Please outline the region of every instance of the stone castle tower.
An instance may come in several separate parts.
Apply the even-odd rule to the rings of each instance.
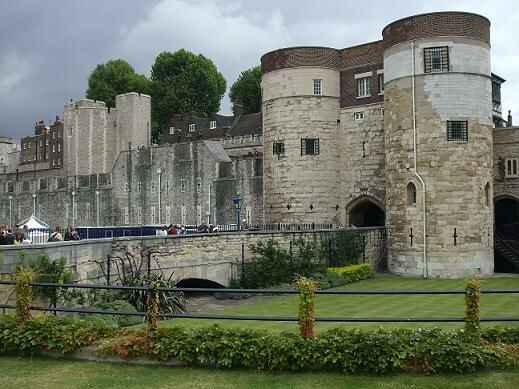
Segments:
[[[383,30],[384,44],[385,100],[386,204],[387,222],[392,228],[390,251],[390,268],[397,273],[434,275],[462,274],[469,269],[486,274],[493,272],[492,151],[492,95],[490,57],[490,23],[485,17],[463,13],[441,13],[405,18],[389,25]]]
[[[111,109],[106,107],[105,103],[84,98],[65,105],[64,112],[64,166],[66,167],[68,176],[73,176],[110,173],[114,163],[121,151],[128,150],[129,144],[134,148],[150,145],[151,100],[150,96],[132,92],[116,96],[116,107]]]
[[[435,276],[475,273],[488,274],[493,272],[492,95],[490,56],[490,21],[478,15],[458,12],[440,12],[401,19],[387,26],[380,41],[340,50],[320,47],[301,47],[282,49],[267,53],[262,58],[263,131],[264,135],[264,213],[266,223],[334,223],[359,227],[385,225],[391,226],[389,267],[395,273]]]

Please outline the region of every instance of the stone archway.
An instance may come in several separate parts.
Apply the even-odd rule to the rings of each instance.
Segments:
[[[500,273],[519,273],[519,235],[518,231],[519,225],[519,199],[511,195],[503,195],[495,198],[494,204],[495,237],[494,242],[494,271]]]
[[[382,203],[376,199],[370,196],[362,196],[350,202],[346,209],[347,219],[348,226],[363,227],[380,227],[385,225],[385,212]]]

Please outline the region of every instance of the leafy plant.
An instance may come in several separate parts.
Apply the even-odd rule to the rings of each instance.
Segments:
[[[20,266],[17,270],[15,276],[15,280],[16,284],[15,288],[16,294],[16,321],[19,326],[23,325],[32,318],[31,309],[33,294],[32,288],[31,284],[33,280],[33,272],[27,270]]]
[[[475,341],[479,342],[480,336],[480,284],[479,279],[473,278],[467,281],[465,291],[465,328],[467,336]]]
[[[328,268],[328,271],[334,273],[339,274],[345,280],[345,284],[367,279],[373,277],[373,270],[371,266],[367,264],[358,264],[356,265],[352,265],[341,267],[336,267]]]
[[[319,285],[313,280],[302,277],[298,277],[294,284],[299,291],[299,312],[298,317],[299,321],[300,335],[304,338],[312,338],[316,335],[314,334],[315,314],[315,293]]]
[[[36,257],[30,257],[24,256],[22,263],[22,265],[30,269],[34,274],[34,282],[41,283],[55,283],[60,284],[72,282],[72,273],[66,268],[66,259],[63,257],[52,261],[47,255],[40,255]],[[65,300],[68,292],[60,288],[40,287],[34,287],[34,296],[44,298],[49,301],[49,306],[56,306],[61,300]]]

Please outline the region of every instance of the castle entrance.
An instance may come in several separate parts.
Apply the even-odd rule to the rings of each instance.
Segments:
[[[519,273],[519,200],[511,197],[504,197],[496,200],[494,208],[495,224],[494,257],[494,267],[495,272],[508,273]]]
[[[381,205],[375,199],[365,196],[353,201],[347,209],[349,220],[349,225],[356,227],[380,227],[385,225],[385,213]]]

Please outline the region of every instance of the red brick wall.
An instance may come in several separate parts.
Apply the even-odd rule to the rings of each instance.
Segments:
[[[480,40],[486,43],[490,44],[490,21],[482,16],[474,14],[458,12],[441,12],[414,16],[399,20],[390,24],[384,28],[383,35],[385,47],[388,48],[401,42],[417,39],[438,36],[454,36],[465,37]]]

